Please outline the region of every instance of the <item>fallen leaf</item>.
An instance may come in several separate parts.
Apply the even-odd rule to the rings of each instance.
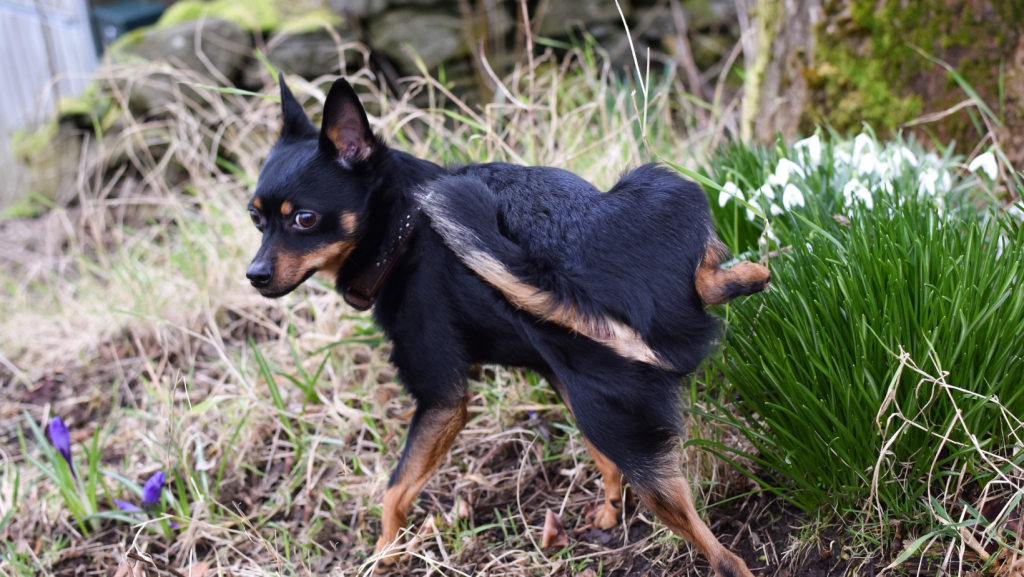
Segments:
[[[581,572],[576,573],[575,577],[597,577],[597,574],[593,568],[588,567]]]
[[[836,214],[832,217],[837,223],[843,226],[847,226],[847,227],[851,226],[851,221],[845,216],[840,214]]]
[[[206,562],[198,562],[185,569],[181,570],[181,574],[185,577],[204,577],[206,573],[210,570],[209,564]]]
[[[547,508],[545,516],[545,521],[542,534],[542,549],[546,549],[550,547],[565,547],[569,545],[568,537],[562,524],[557,515],[551,510]]]

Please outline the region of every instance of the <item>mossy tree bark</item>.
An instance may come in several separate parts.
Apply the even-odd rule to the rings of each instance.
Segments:
[[[922,115],[945,111],[969,98],[946,71],[920,54],[917,48],[952,65],[998,116],[1002,128],[987,126],[974,110],[962,109],[934,122],[912,128],[922,140],[944,143],[957,140],[957,152],[968,154],[992,132],[1013,162],[1024,162],[1024,0],[759,0],[753,15],[761,23],[754,26],[759,48],[752,63],[748,60],[745,94],[756,94],[743,113],[753,138],[769,142],[778,132],[788,139],[814,130],[815,125],[826,124],[843,133],[859,130],[865,121],[883,136],[900,131],[906,124]],[[762,18],[762,6],[777,6],[775,18]]]

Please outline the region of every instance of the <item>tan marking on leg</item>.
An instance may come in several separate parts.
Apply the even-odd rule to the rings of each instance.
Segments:
[[[385,492],[382,510],[382,530],[376,546],[375,553],[379,553],[387,546],[397,540],[399,533],[408,520],[407,513],[422,489],[447,454],[456,437],[468,420],[468,397],[463,397],[457,407],[446,410],[435,410],[424,416],[425,420],[419,423],[414,435],[406,442],[412,442],[402,466],[400,476]],[[385,564],[394,563],[395,556],[380,560]]]
[[[612,529],[619,523],[619,515],[623,512],[622,499],[624,477],[618,467],[592,445],[589,441],[585,442],[598,470],[602,476],[605,488],[605,499],[601,509],[595,514],[594,525],[604,530]]]
[[[282,215],[286,217],[290,215],[293,209],[292,204],[288,201],[284,201],[281,205],[280,211]]]
[[[728,303],[739,294],[750,294],[761,291],[771,279],[771,273],[767,268],[753,262],[743,261],[728,269],[720,268],[719,263],[725,252],[725,247],[717,237],[713,235],[707,246],[705,254],[697,270],[695,281],[697,291],[703,301],[709,305],[719,305]]]
[[[252,202],[253,206],[258,210],[262,210],[262,204],[260,199],[258,198],[254,198]]]
[[[350,236],[355,234],[357,227],[358,221],[356,213],[352,212],[344,212],[341,217],[341,224],[344,231]]]
[[[590,442],[584,438],[587,447],[595,463],[596,467],[601,474],[605,488],[605,502],[595,516],[594,525],[604,530],[610,529],[618,525],[618,516],[623,511],[622,504],[622,493],[624,478],[617,465],[594,447]],[[575,415],[563,384],[555,376],[547,376],[549,381],[556,390],[575,420]],[[627,492],[627,502],[631,495]]]
[[[656,481],[654,487],[636,488],[641,501],[663,522],[676,534],[693,544],[708,560],[718,577],[754,577],[741,559],[726,549],[718,540],[700,517],[692,501],[690,486],[679,470],[665,471],[666,477]]]

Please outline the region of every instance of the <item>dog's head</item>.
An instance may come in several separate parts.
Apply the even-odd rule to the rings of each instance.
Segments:
[[[264,297],[277,298],[289,293],[318,271],[336,276],[360,236],[370,192],[373,162],[386,148],[370,129],[364,109],[351,86],[342,78],[334,83],[325,102],[321,130],[315,128],[285,83],[282,75],[280,79],[283,124],[280,136],[263,166],[255,193],[248,206],[253,223],[263,234],[262,244],[245,275]]]

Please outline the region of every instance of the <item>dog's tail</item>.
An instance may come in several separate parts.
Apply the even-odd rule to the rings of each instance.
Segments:
[[[725,304],[738,297],[752,294],[762,291],[771,280],[771,272],[765,267],[754,262],[742,261],[728,269],[721,268],[720,264],[728,255],[727,249],[712,229],[709,235],[705,252],[696,274],[696,289],[702,300],[709,305],[718,305]]]
[[[487,283],[502,293],[511,304],[540,319],[554,323],[607,345],[625,357],[650,364],[665,366],[636,330],[621,322],[602,315],[585,314],[576,303],[561,299],[555,293],[530,285],[513,272],[514,268],[528,260],[522,248],[501,234],[497,222],[497,199],[484,183],[472,177],[454,176],[430,184],[417,194],[417,200],[425,213],[430,217],[432,227],[463,264],[472,270]]]

